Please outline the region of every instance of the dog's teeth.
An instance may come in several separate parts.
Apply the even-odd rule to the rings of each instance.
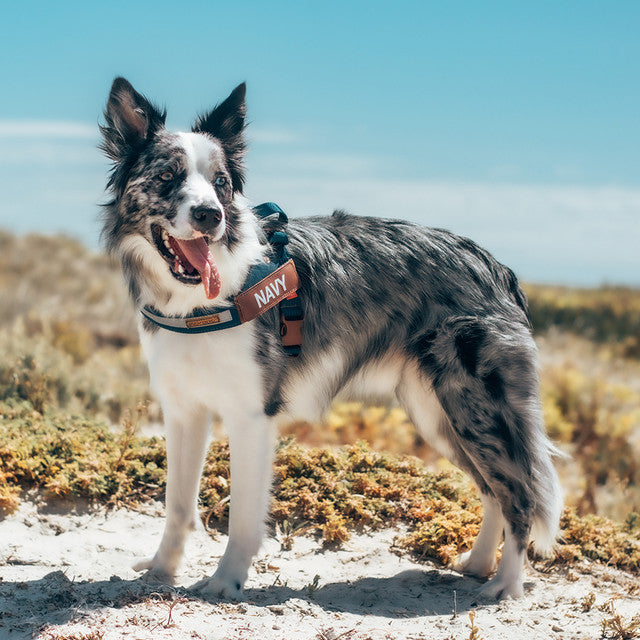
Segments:
[[[163,243],[164,245],[171,255],[175,256],[176,255],[170,244],[169,239],[169,237],[166,231],[162,229],[162,237]]]
[[[185,270],[182,264],[180,264],[179,263],[178,268],[179,273],[184,274],[185,272]]]

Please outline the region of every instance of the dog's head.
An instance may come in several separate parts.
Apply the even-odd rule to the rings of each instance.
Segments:
[[[106,205],[103,234],[110,252],[119,255],[128,274],[133,295],[139,298],[141,289],[152,291],[151,295],[168,297],[187,288],[205,294],[207,299],[215,299],[221,292],[220,265],[241,237],[243,209],[238,205],[244,181],[243,173],[245,102],[245,84],[240,84],[226,99],[207,114],[198,118],[191,132],[171,133],[164,128],[166,115],[135,90],[125,78],[117,78],[113,83],[104,116],[102,149],[114,163],[108,185],[114,199]]]

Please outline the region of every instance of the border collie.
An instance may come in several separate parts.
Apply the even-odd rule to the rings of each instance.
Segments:
[[[458,569],[477,576],[495,575],[481,588],[484,595],[497,598],[522,596],[525,555],[530,538],[541,553],[550,550],[556,539],[562,505],[561,489],[551,459],[554,449],[546,436],[541,415],[536,347],[530,332],[526,299],[513,273],[473,242],[444,230],[427,228],[394,219],[352,216],[338,210],[333,215],[291,221],[286,227],[289,253],[299,276],[299,298],[304,314],[302,353],[294,359],[282,347],[277,306],[250,321],[219,331],[185,335],[161,328],[141,314],[139,328],[143,351],[148,361],[152,388],[161,402],[166,428],[168,468],[165,530],[156,555],[134,567],[157,579],[170,580],[179,566],[187,533],[196,523],[198,490],[213,414],[221,417],[229,433],[231,456],[231,495],[228,545],[215,573],[194,586],[203,595],[239,598],[252,560],[261,543],[267,517],[278,423],[293,418],[318,419],[338,394],[394,395],[426,441],[472,476],[481,494],[485,515],[475,546],[458,559]],[[265,227],[243,196],[244,179],[245,84],[239,85],[222,103],[198,118],[190,132],[169,132],[165,127],[165,115],[121,77],[113,82],[104,116],[102,149],[113,163],[107,187],[112,197],[105,207],[103,236],[110,253],[120,259],[134,304],[170,318],[183,318],[200,309],[231,306],[252,267],[270,258],[274,247],[266,240]],[[502,558],[498,567],[495,552],[504,535]]]

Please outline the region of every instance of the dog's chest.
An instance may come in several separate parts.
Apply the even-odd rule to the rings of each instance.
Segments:
[[[262,397],[262,376],[255,359],[254,333],[248,325],[217,332],[198,334],[182,334],[161,330],[151,334],[141,330],[141,343],[149,366],[151,387],[164,406],[168,403],[177,408],[199,405],[207,407],[222,416],[236,414],[240,404],[251,412],[261,409]]]

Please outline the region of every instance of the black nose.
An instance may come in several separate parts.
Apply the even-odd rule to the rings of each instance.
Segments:
[[[203,205],[192,207],[191,216],[197,228],[204,232],[214,230],[220,223],[222,221],[223,215],[221,210],[217,208]]]

